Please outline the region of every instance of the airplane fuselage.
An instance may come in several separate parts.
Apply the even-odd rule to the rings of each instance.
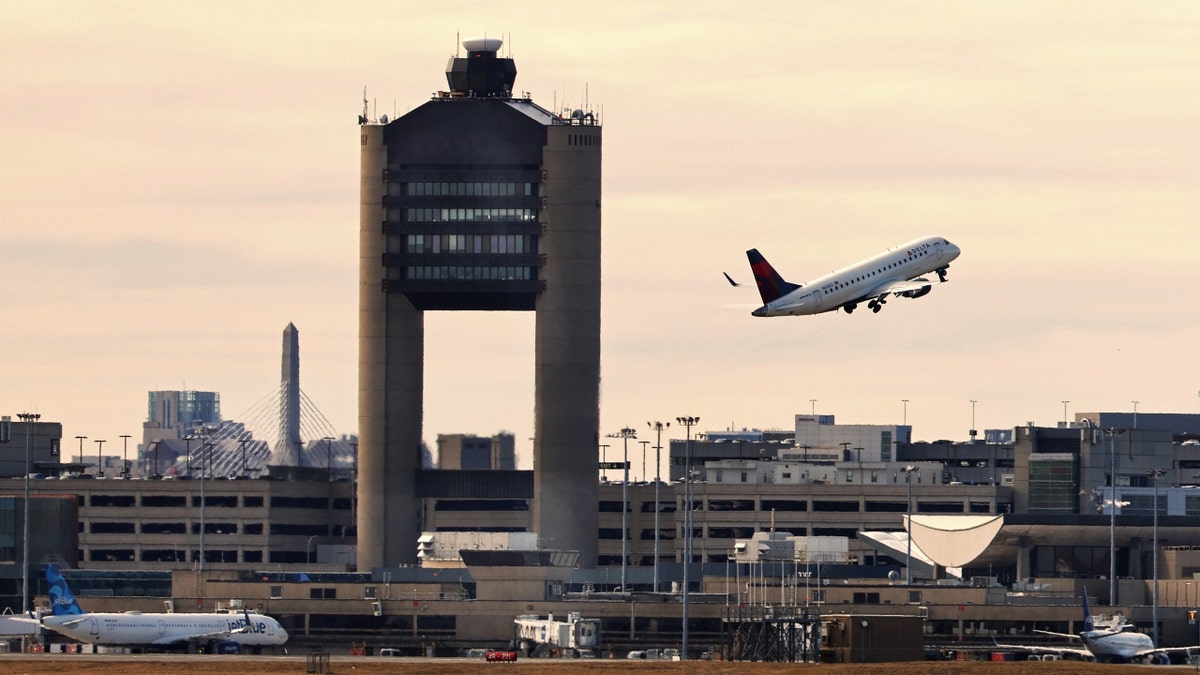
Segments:
[[[1150,636],[1145,634],[1131,631],[1112,633],[1098,631],[1092,634],[1085,633],[1082,638],[1088,650],[1099,659],[1111,659],[1126,661],[1140,654],[1154,649],[1154,643]]]
[[[753,316],[766,317],[816,314],[834,310],[873,298],[894,293],[916,297],[927,292],[938,281],[931,281],[926,285],[917,284],[904,291],[887,290],[895,285],[945,268],[961,254],[958,247],[941,237],[932,236],[914,240],[895,248],[812,280],[752,312]]]
[[[194,640],[232,641],[247,646],[271,646],[284,644],[288,638],[287,632],[274,618],[259,614],[250,614],[247,628],[247,614],[240,612],[221,614],[183,613],[129,613],[89,613],[78,615],[47,616],[43,620],[45,626],[82,642],[113,645],[158,645],[163,646]]]

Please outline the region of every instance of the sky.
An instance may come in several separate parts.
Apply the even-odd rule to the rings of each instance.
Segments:
[[[300,330],[301,388],[339,433],[356,433],[358,129],[365,91],[372,114],[404,114],[447,86],[443,70],[460,37],[501,36],[518,69],[516,88],[547,108],[591,108],[601,115],[604,137],[601,437],[630,425],[650,440],[646,422],[698,415],[698,431],[792,428],[796,413],[834,414],[839,423],[912,425],[914,440],[965,440],[973,422],[980,429],[1053,424],[1088,410],[1200,413],[1197,229],[1200,205],[1200,4],[1193,2],[714,2],[363,2],[351,6],[317,2],[37,2],[0,5],[0,294],[0,414],[36,412],[63,425],[63,438],[139,438],[151,389],[220,391],[224,417],[235,420],[279,386],[282,331],[290,321]],[[437,433],[515,433],[520,467],[531,468],[534,313],[429,313],[426,318],[424,438],[433,446]],[[923,235],[942,235],[963,248],[945,283],[918,300],[895,299],[881,312],[766,319],[748,314],[760,302],[752,285],[733,289],[720,274],[751,281],[744,251],[757,247],[789,281],[801,282]]]

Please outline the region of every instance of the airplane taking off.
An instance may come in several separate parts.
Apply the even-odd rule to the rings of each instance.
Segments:
[[[1165,665],[1170,663],[1170,654],[1193,654],[1200,650],[1200,646],[1188,647],[1156,648],[1150,636],[1133,630],[1134,626],[1125,623],[1124,618],[1120,616],[1102,628],[1097,628],[1090,612],[1086,588],[1083,593],[1083,631],[1078,634],[1060,633],[1035,629],[1036,633],[1082,641],[1084,649],[995,643],[997,647],[1047,654],[1070,655],[1080,658],[1119,663],[1141,662],[1149,664]]]
[[[288,640],[288,632],[273,618],[259,614],[251,615],[248,610],[209,614],[195,613],[144,613],[136,611],[121,613],[86,613],[78,604],[56,564],[48,564],[46,574],[53,614],[43,618],[43,626],[82,642],[112,645],[169,647],[189,643],[207,643],[224,653],[242,651],[248,647],[257,653],[265,646],[282,645]]]
[[[940,282],[945,282],[949,263],[960,255],[960,248],[941,237],[931,236],[915,240],[862,261],[799,285],[785,281],[755,248],[746,252],[764,305],[753,311],[753,316],[761,317],[809,315],[842,309],[851,314],[864,301],[873,312],[879,312],[890,296],[921,297],[930,291],[933,283],[920,275],[936,272]],[[725,278],[734,286],[740,286],[726,273]]]

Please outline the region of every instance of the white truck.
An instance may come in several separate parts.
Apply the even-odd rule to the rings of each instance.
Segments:
[[[551,613],[546,619],[536,615],[521,615],[514,620],[517,626],[517,640],[519,649],[530,656],[546,656],[555,653],[560,656],[575,656],[584,657],[593,656],[600,645],[600,620],[593,618],[583,618],[580,612],[569,612],[566,621],[558,620]]]

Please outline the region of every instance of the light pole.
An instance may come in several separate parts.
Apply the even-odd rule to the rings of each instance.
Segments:
[[[970,400],[972,410],[971,425],[969,433],[970,439],[973,443],[975,441],[977,436],[976,421],[976,408],[977,400]]]
[[[653,589],[656,594],[659,590],[659,532],[660,504],[659,500],[661,463],[661,436],[664,428],[669,428],[670,424],[657,421],[647,423],[649,427],[656,431],[656,458],[654,528],[654,552]]]
[[[241,474],[244,479],[247,475],[246,444],[251,440],[247,438],[241,438],[239,441],[241,451],[242,465],[242,470]]]
[[[40,418],[40,414],[34,413],[19,413],[17,417],[26,423],[26,451],[24,489],[23,552],[22,563],[22,602],[21,613],[29,610],[29,553],[30,545],[29,541],[30,533],[30,477],[32,461],[32,434],[33,426]]]
[[[699,417],[683,416],[677,418],[677,423],[686,427],[684,486],[684,523],[685,529],[682,604],[682,640],[681,659],[688,660],[689,616],[689,568],[691,564],[692,530],[692,491],[690,431],[693,426],[699,423]]]
[[[89,437],[83,436],[76,436],[75,438],[79,440],[79,464],[82,465],[84,460],[83,457],[83,441]]]
[[[129,466],[127,458],[127,450],[128,440],[131,436],[127,434],[119,436],[123,439],[123,459],[122,474],[125,479],[129,478]]]
[[[818,400],[819,399],[810,399],[811,407],[811,412],[814,417],[815,415],[815,405]]]
[[[623,468],[622,497],[622,525],[621,532],[622,546],[621,569],[621,593],[629,592],[626,585],[626,574],[628,546],[627,520],[628,516],[628,497],[627,493],[629,477],[628,442],[630,438],[636,439],[636,430],[630,427],[626,427],[614,434],[610,434],[609,437],[623,439],[623,451],[624,455]]]
[[[1068,420],[1067,404],[1068,405],[1070,401],[1068,400],[1062,400],[1061,403],[1063,404],[1064,416],[1063,420],[1064,424],[1064,428],[1069,427]]]
[[[187,470],[186,474],[189,479],[191,478],[191,458],[190,445],[191,441],[195,439],[194,435],[190,434],[184,437],[185,443],[185,448],[187,464]]]
[[[1134,400],[1132,402],[1133,407],[1133,411],[1132,428],[1137,429],[1137,407],[1140,401]]]
[[[332,444],[333,438],[327,436],[322,439],[326,442],[327,448],[327,476],[329,481],[333,482],[332,465]]]
[[[102,439],[96,439],[97,447],[97,471],[98,469],[97,477],[104,478],[104,472],[102,466],[102,447],[106,440]]]
[[[206,557],[205,545],[206,525],[206,495],[205,491],[206,475],[209,468],[208,465],[211,460],[211,450],[214,444],[206,441],[203,445],[202,450],[205,454],[201,458],[201,466],[200,489],[201,501],[200,508],[199,569],[203,573]]]
[[[907,532],[906,543],[907,548],[906,557],[906,585],[911,586],[912,580],[911,569],[912,571],[911,560],[912,538],[912,496],[911,481],[912,475],[918,468],[913,465],[907,465],[901,470],[906,474],[907,492],[907,517],[906,528]]]
[[[1158,574],[1158,559],[1159,555],[1158,544],[1158,490],[1159,478],[1166,473],[1162,468],[1155,468],[1148,471],[1147,475],[1152,477],[1154,486],[1153,501],[1153,544],[1152,548],[1153,562],[1153,602],[1152,609],[1153,637],[1154,645],[1158,646],[1159,631],[1158,617],[1159,597]]]
[[[1116,606],[1118,601],[1117,596],[1118,586],[1116,580],[1115,536],[1116,497],[1115,490],[1117,481],[1115,471],[1115,440],[1116,436],[1123,434],[1125,430],[1111,427],[1104,430],[1105,435],[1109,437],[1110,443],[1110,475],[1109,479],[1110,489],[1109,503],[1110,517],[1110,606]]]
[[[902,425],[907,425],[907,408],[909,399],[901,399],[903,404],[903,408]]]

